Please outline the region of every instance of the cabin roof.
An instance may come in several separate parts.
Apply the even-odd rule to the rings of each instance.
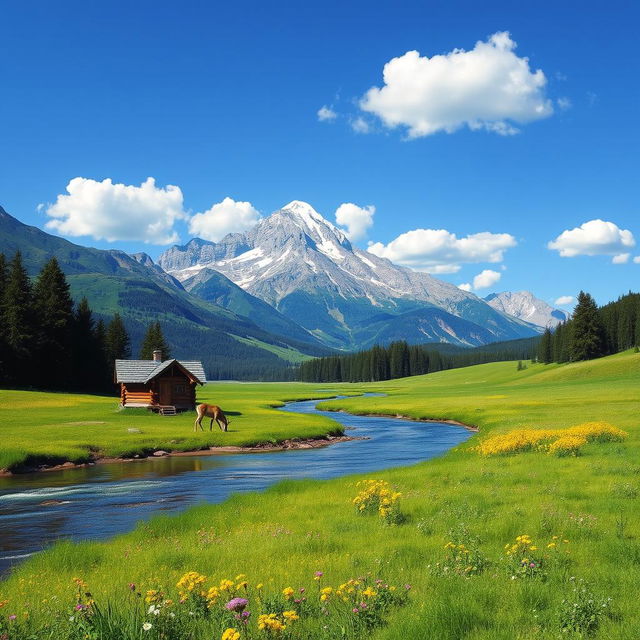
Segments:
[[[196,382],[202,384],[206,383],[206,377],[202,363],[199,361],[181,361],[174,359],[159,362],[152,360],[115,360],[115,375],[117,383],[141,383],[145,384],[151,381],[169,367],[174,364],[178,365],[194,378]]]

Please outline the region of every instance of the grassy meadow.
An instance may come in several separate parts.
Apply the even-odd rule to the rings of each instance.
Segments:
[[[214,421],[214,431],[209,432],[209,419],[203,419],[204,432],[194,432],[195,412],[188,412],[173,416],[162,417],[145,409],[119,409],[117,397],[41,392],[0,390],[0,432],[2,436],[0,447],[0,470],[39,464],[57,464],[68,461],[79,463],[98,457],[127,457],[147,454],[156,450],[183,451],[203,449],[213,446],[249,446],[264,442],[275,443],[290,438],[315,438],[331,433],[341,433],[341,426],[320,416],[299,417],[292,414],[273,411],[273,407],[281,406],[283,401],[311,397],[330,397],[332,393],[320,393],[311,384],[266,383],[244,384],[211,383],[197,390],[198,402],[221,404],[231,421],[228,432],[222,433]]]
[[[532,365],[519,372],[513,362],[495,363],[371,385],[338,385],[339,390],[386,392],[388,396],[329,400],[323,406],[358,413],[400,414],[416,418],[451,419],[479,427],[480,433],[442,457],[409,467],[327,481],[285,481],[262,493],[235,495],[221,505],[197,506],[178,516],[159,516],[106,543],[62,543],[30,559],[0,585],[0,636],[9,640],[33,638],[175,639],[346,638],[457,640],[523,640],[565,638],[628,640],[640,637],[640,615],[636,594],[640,571],[640,354],[628,352],[598,360],[566,365]],[[560,457],[535,449],[510,455],[482,456],[475,449],[480,441],[518,429],[563,429],[587,422],[606,422],[629,433],[624,442],[587,442],[576,456]],[[279,399],[316,395],[311,385],[227,385],[215,385],[216,402],[240,411],[229,439],[262,425],[276,435],[286,417],[267,408]],[[41,422],[29,417],[32,433],[50,423],[58,444],[72,447],[73,437],[61,439],[66,423],[110,415],[115,429],[126,428],[126,419],[114,414],[108,400],[58,397],[62,406],[39,407]],[[371,479],[383,481],[383,504],[358,512],[352,498],[375,485],[361,483]],[[249,600],[230,611],[224,605],[236,596]],[[97,441],[98,433],[83,428],[83,442]],[[326,432],[331,422],[316,418],[312,427]],[[135,422],[145,432],[148,417],[135,415]],[[306,423],[291,415],[292,432]]]

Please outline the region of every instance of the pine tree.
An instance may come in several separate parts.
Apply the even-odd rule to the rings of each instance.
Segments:
[[[93,391],[103,389],[105,377],[105,366],[104,351],[99,337],[96,332],[96,325],[86,297],[83,297],[75,310],[72,335],[73,355],[73,386],[78,390]]]
[[[547,327],[544,332],[541,339],[538,350],[538,361],[547,364],[553,361],[553,339],[552,334],[550,328]]]
[[[159,322],[152,322],[148,327],[141,346],[139,358],[142,359],[149,360],[153,359],[153,351],[158,350],[162,351],[162,357],[164,360],[172,358],[169,346],[165,339]]]
[[[586,360],[596,358],[605,354],[605,338],[604,327],[595,300],[587,293],[581,291],[578,296],[578,300],[574,312],[571,324],[571,332],[569,350],[570,360],[575,361]]]
[[[106,332],[106,350],[108,360],[113,367],[113,362],[117,359],[127,359],[131,357],[130,339],[123,321],[119,313],[116,312],[107,327]]]
[[[7,355],[6,370],[8,380],[18,385],[30,384],[34,382],[32,379],[34,347],[34,340],[36,332],[36,319],[34,315],[31,283],[22,262],[21,254],[18,250],[13,260],[9,263],[2,303],[2,318]]]
[[[69,383],[72,364],[71,341],[73,318],[73,303],[66,278],[54,256],[45,265],[41,271],[34,287],[33,296],[38,321],[37,344],[37,357],[39,375],[39,386],[47,388],[65,388]]]

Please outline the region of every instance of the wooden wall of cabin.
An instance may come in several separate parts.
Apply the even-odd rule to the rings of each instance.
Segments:
[[[145,406],[157,404],[154,392],[149,386],[142,383],[121,383],[121,403],[123,406],[132,405],[141,405]]]
[[[161,375],[155,381],[158,387],[158,400],[160,405],[172,405],[177,408],[190,409],[195,409],[195,383],[188,379],[185,375]]]

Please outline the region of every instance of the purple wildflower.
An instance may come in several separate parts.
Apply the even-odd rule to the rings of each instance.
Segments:
[[[315,575],[316,578],[320,578],[325,574],[321,571],[316,571],[314,575]]]
[[[136,586],[135,583],[130,583],[129,586],[129,588],[132,592],[136,590]]]
[[[248,600],[243,598],[234,598],[228,602],[225,606],[226,610],[240,612],[244,610],[248,603]]]
[[[8,616],[8,619],[12,621],[17,619],[17,615],[13,614],[12,614]]]

